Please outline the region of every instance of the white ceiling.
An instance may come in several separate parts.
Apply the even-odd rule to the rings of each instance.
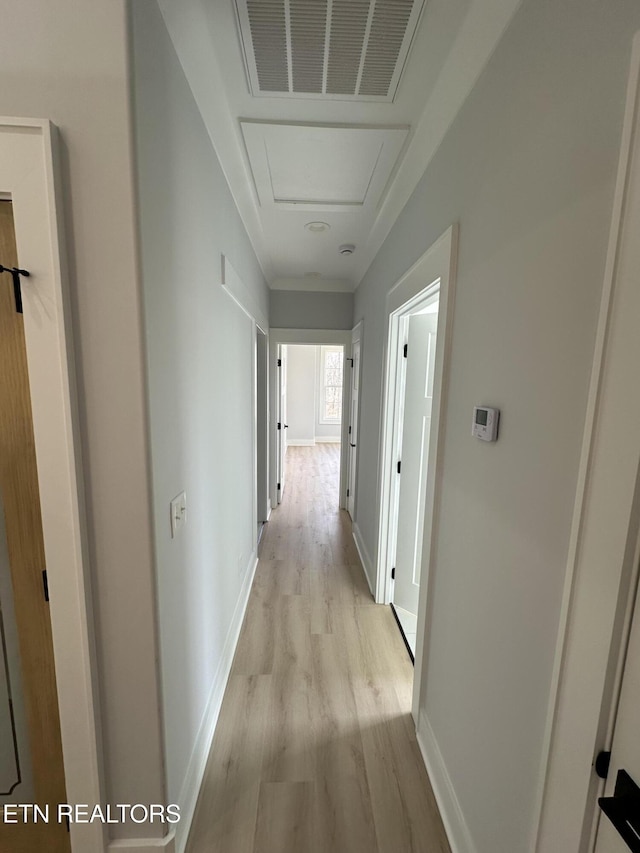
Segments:
[[[427,0],[393,101],[341,99],[336,96],[296,96],[291,93],[253,97],[233,0],[159,0],[163,15],[244,222],[270,286],[290,289],[353,290],[359,283],[519,5],[520,0]],[[311,233],[303,227],[311,220],[321,220],[331,227],[322,233]],[[357,246],[353,255],[342,256],[337,249],[344,243]]]

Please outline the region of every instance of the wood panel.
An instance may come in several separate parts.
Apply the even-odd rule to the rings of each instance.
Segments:
[[[287,490],[281,505],[273,511],[262,540],[258,566],[186,853],[397,853],[451,853],[415,737],[410,711],[413,669],[389,608],[373,603],[353,541],[349,516],[338,508],[339,445],[322,444],[315,447],[290,447],[287,453]]]
[[[42,806],[49,804],[53,811],[66,800],[49,607],[44,597],[42,572],[46,569],[45,560],[23,318],[16,312],[11,275],[4,273],[0,277],[0,490],[2,494],[24,689],[36,802]],[[54,823],[11,825],[0,822],[0,853],[18,853],[45,850],[49,853],[68,853],[70,847],[67,828]],[[18,266],[11,202],[0,201],[0,262],[5,266]]]

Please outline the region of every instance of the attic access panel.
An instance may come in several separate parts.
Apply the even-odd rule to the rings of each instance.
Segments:
[[[373,209],[378,205],[407,138],[408,127],[376,127],[299,124],[241,120],[241,127],[260,205],[265,210],[353,212]]]
[[[252,95],[262,97],[330,98],[344,100],[393,101],[426,0],[235,0],[242,46]]]

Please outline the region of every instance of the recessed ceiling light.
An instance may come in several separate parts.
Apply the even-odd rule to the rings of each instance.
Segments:
[[[305,224],[305,229],[312,233],[321,233],[330,230],[331,226],[327,223],[322,221],[312,221]]]
[[[344,244],[339,247],[339,253],[342,255],[350,255],[354,253],[356,247],[352,244]]]

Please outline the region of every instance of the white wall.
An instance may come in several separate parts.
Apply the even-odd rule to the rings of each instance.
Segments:
[[[631,0],[586,5],[578,0],[526,0],[357,291],[354,319],[364,318],[367,333],[364,341],[357,521],[368,551],[375,555],[377,538],[377,475],[383,355],[387,324],[384,309],[386,292],[453,221],[461,223],[450,392],[447,409],[441,510],[431,606],[433,619],[424,674],[420,713],[430,724],[476,853],[525,853],[530,847],[568,542],[600,291],[602,282],[632,34],[640,25],[640,8]],[[502,408],[501,435],[496,445],[483,444],[470,438],[472,406],[482,402]]]
[[[304,442],[312,445],[315,441],[317,378],[317,358],[318,348],[313,346],[287,345],[287,421],[288,425],[287,438],[287,443]]]
[[[91,568],[94,590],[104,752],[105,797],[112,802],[163,802],[165,798],[157,661],[143,359],[135,233],[125,0],[96,0],[88,5],[71,0],[34,0],[3,5],[0,63],[0,115],[50,118],[60,129],[62,144],[62,181],[70,268],[69,275],[76,342]],[[154,836],[164,831],[156,826],[110,826],[111,833],[120,836]]]
[[[157,585],[168,799],[184,806],[194,771],[207,745],[198,737],[201,725],[221,695],[225,665],[230,664],[230,643],[239,618],[237,606],[252,565],[253,529],[252,386],[251,377],[254,342],[252,323],[220,286],[220,259],[223,252],[264,314],[268,312],[268,289],[226,184],[225,179],[154,0],[135,0],[132,6],[141,241],[148,370]],[[182,490],[187,492],[188,522],[177,538],[170,539],[169,500]]]

